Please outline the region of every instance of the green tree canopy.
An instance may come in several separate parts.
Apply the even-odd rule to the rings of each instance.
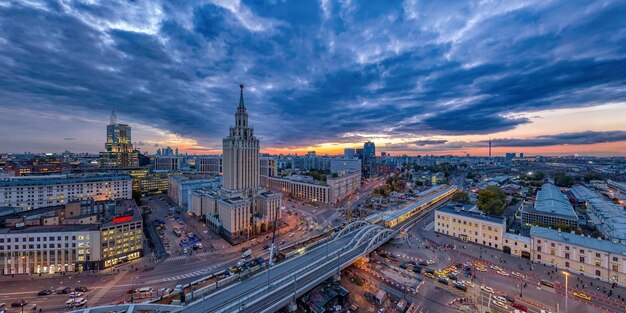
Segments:
[[[477,205],[480,210],[489,215],[502,216],[504,212],[504,208],[506,196],[504,192],[497,186],[489,186],[479,192]]]
[[[470,199],[469,200],[469,196],[466,192],[462,191],[456,191],[451,197],[451,201],[463,203],[469,203]]]
[[[602,174],[595,172],[587,172],[584,176],[584,180],[587,182],[589,182],[593,180],[601,180],[604,178]]]
[[[563,187],[571,187],[575,182],[575,178],[564,173],[557,173],[554,180],[556,186]]]

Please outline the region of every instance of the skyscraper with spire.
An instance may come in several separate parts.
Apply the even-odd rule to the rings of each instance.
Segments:
[[[247,110],[245,106],[243,94],[244,86],[240,84],[240,97],[235,116],[235,124],[229,128],[229,135],[223,139],[223,186],[219,191],[207,196],[208,210],[206,217],[209,226],[231,243],[242,241],[273,229],[275,220],[280,217],[280,209],[282,198],[282,194],[269,192],[260,185],[260,161],[259,156],[260,142],[254,135],[254,129],[249,125]]]
[[[107,127],[107,138],[105,144],[105,151],[100,153],[100,166],[103,167],[108,168],[129,167],[138,166],[138,153],[133,148],[131,138],[131,127],[126,124],[121,124],[117,123],[117,117],[114,109],[110,117],[110,123]]]

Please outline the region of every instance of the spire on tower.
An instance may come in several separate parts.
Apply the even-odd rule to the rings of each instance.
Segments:
[[[245,108],[243,96],[243,92],[244,86],[243,84],[240,84],[240,93],[239,108]]]
[[[110,123],[111,125],[115,125],[116,123],[116,116],[115,111],[113,108],[110,118]]]

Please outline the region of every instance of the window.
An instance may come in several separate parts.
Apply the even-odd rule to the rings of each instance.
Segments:
[[[619,266],[615,264],[613,265],[612,266],[612,270],[617,272],[618,270],[619,272]]]
[[[569,262],[565,262],[565,267],[568,268],[570,267],[570,263]]]
[[[584,257],[580,257],[579,260],[582,264],[583,263],[585,262],[585,258]]]
[[[599,258],[600,258],[600,253],[596,253],[596,257]]]
[[[612,258],[613,262],[618,262],[618,257],[614,257]],[[2,242],[1,240],[0,242]]]
[[[600,270],[596,270],[595,273],[596,276],[601,276],[601,271]]]
[[[538,246],[537,249],[537,251],[541,252],[541,246]]]
[[[601,261],[599,260],[595,260],[595,264],[598,268],[599,267],[601,266]]]
[[[570,250],[569,246],[565,246],[565,250],[568,251]]]
[[[564,255],[566,259],[570,259],[570,254],[569,253],[565,253]]]

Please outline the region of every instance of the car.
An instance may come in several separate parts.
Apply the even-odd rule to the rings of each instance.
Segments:
[[[508,308],[508,306],[503,302],[495,300],[492,300],[492,303],[497,306],[503,309],[507,310]]]
[[[452,280],[456,280],[455,281],[458,279],[456,275],[452,274],[450,274],[446,276],[448,277],[448,278]]]
[[[588,295],[580,292],[574,291],[571,293],[575,296],[588,301],[591,301],[592,297]]]
[[[480,289],[489,293],[494,293],[494,289],[490,287],[483,285],[481,285]]]
[[[462,291],[467,291],[467,286],[464,284],[459,282],[455,282],[454,285],[455,288]]]
[[[53,291],[49,289],[46,289],[41,291],[36,295],[40,296],[44,296],[49,295],[54,293]]]
[[[510,274],[504,271],[500,270],[496,272],[499,274],[504,276],[508,276],[506,277],[510,276]]]
[[[512,302],[516,302],[515,301],[511,296],[505,295],[504,294],[499,296],[503,298],[507,300],[506,301]]]
[[[475,286],[471,281],[463,280],[465,281],[462,281],[460,282],[468,287],[473,287]]]
[[[87,300],[83,298],[70,298],[70,299],[66,301],[65,305],[67,308],[71,308],[78,307],[85,305],[87,302]]]
[[[488,270],[483,267],[476,267],[476,270],[482,272],[488,272],[486,271]]]
[[[504,302],[508,301],[506,299],[500,296],[497,295],[493,297],[494,299],[498,301]]]
[[[26,300],[20,299],[22,300],[13,301],[15,302],[11,303],[11,307],[23,307],[27,305],[28,303],[28,301]]]
[[[127,292],[125,293],[130,294],[137,293],[138,291],[138,289],[134,289],[136,288],[132,289],[127,290]]]
[[[74,291],[84,292],[88,291],[88,288],[83,286],[80,286],[75,288],[74,287]]]
[[[525,277],[524,275],[518,272],[517,272],[513,271],[515,272],[510,273],[514,276],[524,279]]]
[[[440,283],[445,284],[443,285],[448,285],[448,280],[442,277],[441,277],[436,280]]]
[[[473,269],[469,266],[465,266],[464,268],[463,266],[463,271],[470,271]]]
[[[511,306],[524,312],[528,312],[528,308],[525,306],[519,303],[512,303]]]
[[[422,269],[422,267],[420,266],[414,266],[412,270],[413,270],[413,272],[417,273],[421,273]]]
[[[268,246],[267,244],[263,246],[264,251],[265,250],[269,249],[269,244]]]
[[[419,264],[417,265],[422,266],[428,266],[428,263],[423,261],[421,261],[417,263]]]
[[[71,292],[72,290],[71,288],[67,287],[61,287],[56,290],[57,295],[58,294],[67,294]]]
[[[433,279],[436,277],[431,273],[427,272],[423,275],[429,278]]]
[[[83,293],[78,291],[73,291],[68,294],[68,296],[73,298],[80,297],[84,294]]]

